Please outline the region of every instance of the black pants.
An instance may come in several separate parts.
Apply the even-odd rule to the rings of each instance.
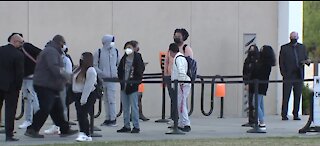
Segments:
[[[281,115],[282,117],[286,117],[287,116],[288,108],[288,104],[292,87],[293,87],[294,99],[294,107],[292,113],[295,116],[293,117],[298,117],[298,115],[300,103],[301,96],[302,92],[303,82],[284,82],[283,85],[283,93],[282,106],[282,110]],[[300,78],[295,78],[292,80],[297,80]],[[286,80],[285,78],[284,80]]]
[[[249,119],[249,123],[252,124],[254,124],[255,120],[254,109],[254,104],[256,103],[253,102],[254,96],[253,97],[254,94],[253,93],[249,93],[248,97],[249,101],[248,100],[249,113],[249,117],[248,115]]]
[[[80,100],[81,98],[81,93],[75,93],[75,105],[77,113],[77,117],[79,124],[80,132],[82,132],[86,134],[88,136],[90,136],[89,128],[89,124],[88,115],[89,114],[93,116],[93,110],[96,99],[94,96],[93,97],[91,92],[90,96],[89,96],[86,104],[81,106]]]
[[[41,128],[44,124],[48,117],[50,115],[55,125],[59,126],[62,134],[64,134],[68,132],[70,128],[68,122],[64,119],[62,102],[59,96],[59,91],[54,90],[44,87],[34,85],[35,92],[36,92],[38,97],[40,108],[40,110],[36,112],[33,116],[32,126],[31,124],[28,128],[29,129],[33,129],[37,132],[39,132]]]
[[[1,91],[0,89],[0,109],[2,108],[3,102],[4,100],[5,102],[5,125],[6,137],[13,137],[14,126],[14,122],[16,113],[17,104],[19,96],[19,91]]]

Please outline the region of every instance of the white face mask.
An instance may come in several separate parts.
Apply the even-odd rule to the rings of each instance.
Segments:
[[[133,50],[130,48],[126,48],[125,51],[126,54],[129,55],[133,53]]]
[[[67,47],[68,46],[64,45],[63,46],[62,50],[61,48],[62,52],[66,52],[65,51]]]
[[[111,47],[115,47],[115,42],[111,42],[110,45]]]

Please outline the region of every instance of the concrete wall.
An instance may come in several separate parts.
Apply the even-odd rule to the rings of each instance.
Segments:
[[[114,34],[116,37],[116,46],[119,50],[119,54],[123,54],[123,46],[125,42],[134,39],[140,42],[140,46],[144,61],[149,63],[146,67],[145,73],[161,73],[158,52],[167,50],[168,46],[173,40],[172,38],[174,29],[183,27],[189,31],[190,35],[187,42],[193,49],[194,53],[194,57],[198,62],[198,74],[203,75],[241,75],[244,55],[243,46],[243,33],[257,33],[257,45],[260,47],[265,44],[269,44],[278,52],[277,42],[278,38],[278,2],[239,2],[235,1],[229,2],[218,1],[208,2],[159,2],[115,2],[110,1],[106,2],[13,2],[7,2],[1,1],[0,4],[0,44],[5,44],[8,36],[13,32],[22,32],[25,36],[25,40],[30,42],[41,48],[56,34],[62,34],[65,38],[70,51],[69,52],[77,65],[81,52],[88,51],[94,52],[96,48],[101,47],[101,37],[105,34]],[[161,117],[161,89],[159,84],[149,84],[145,86],[145,92],[143,98],[144,113],[149,117]],[[231,116],[240,117],[242,114],[242,85],[237,84],[227,85],[227,94],[225,98],[225,116]],[[274,84],[271,84],[267,96],[265,99],[266,114],[276,114],[276,89]],[[195,100],[195,104],[193,116],[202,116],[200,109],[200,85],[196,85]],[[206,84],[205,95],[205,110],[208,111],[210,100],[210,86]],[[215,98],[214,116],[219,115],[219,99]],[[275,75],[279,68],[277,66],[273,68],[270,79],[275,79]],[[167,94],[166,107],[166,115],[169,116],[169,99]]]

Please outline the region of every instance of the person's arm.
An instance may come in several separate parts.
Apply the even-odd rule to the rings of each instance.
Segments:
[[[80,101],[81,101],[81,105],[83,105],[87,103],[87,100],[94,87],[94,86],[97,81],[97,74],[94,68],[90,67],[90,69],[89,67],[86,73],[86,77],[83,90],[82,93]]]
[[[186,68],[188,68],[187,59],[186,61],[185,57],[181,56],[177,57],[176,56],[175,62],[177,66],[178,76],[178,80],[181,81],[188,81],[187,71]]]
[[[279,62],[280,72],[283,77],[287,76],[286,75],[285,64],[285,59],[284,46],[281,46],[281,48],[279,56]]]
[[[21,90],[23,78],[24,76],[24,56],[23,54],[19,52],[16,59],[15,60],[15,65],[14,63],[16,73],[15,71],[15,73],[16,77],[15,75],[16,80],[15,78],[16,84],[15,82],[16,88],[17,90]]]
[[[98,74],[99,77],[102,77],[102,70],[98,67],[101,67],[101,53],[100,56],[100,64],[98,64],[99,60],[99,50],[98,50],[94,53],[93,58],[93,65],[95,69],[97,74]],[[101,49],[100,50],[101,52]]]
[[[62,66],[60,66],[61,56],[57,51],[50,51],[48,49],[44,57],[46,60],[47,65],[49,70],[51,71],[52,75],[56,78],[65,78],[62,76],[62,72],[63,73],[61,69],[62,69]]]
[[[190,56],[188,57],[193,58],[193,52],[190,46],[186,46],[184,54],[185,58],[186,57]]]

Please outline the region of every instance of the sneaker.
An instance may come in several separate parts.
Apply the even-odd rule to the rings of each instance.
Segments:
[[[134,127],[131,132],[132,133],[139,133],[141,131],[139,130],[141,129],[137,128]]]
[[[24,129],[31,125],[32,123],[29,121],[24,121],[21,125],[17,126],[20,128],[18,129]]]
[[[62,133],[61,132],[60,137],[65,137],[73,135],[79,132],[77,131],[79,130],[75,130],[69,129],[66,133]]]
[[[106,125],[109,126],[114,127],[118,126],[116,122],[116,120],[113,120],[109,121],[110,122]]]
[[[259,124],[259,128],[262,130],[266,130],[266,124]]]
[[[61,133],[60,129],[61,128],[55,125],[53,125],[48,129],[43,132],[47,135],[53,135],[60,134]]]
[[[244,127],[253,127],[254,125],[254,123],[247,122],[249,123],[246,123],[240,126]]]
[[[81,142],[85,142],[92,141],[92,137],[87,136],[85,133],[82,132],[81,131],[76,139],[76,141]]]
[[[190,132],[191,131],[191,127],[189,126],[185,126],[182,128],[183,127],[179,127],[177,128],[184,132]]]
[[[24,135],[27,136],[34,138],[44,138],[44,135],[41,135],[33,129],[27,129]]]
[[[124,127],[119,130],[117,130],[118,133],[122,133],[131,132],[131,128],[128,128]]]
[[[107,126],[110,122],[110,120],[106,120],[99,126]]]

